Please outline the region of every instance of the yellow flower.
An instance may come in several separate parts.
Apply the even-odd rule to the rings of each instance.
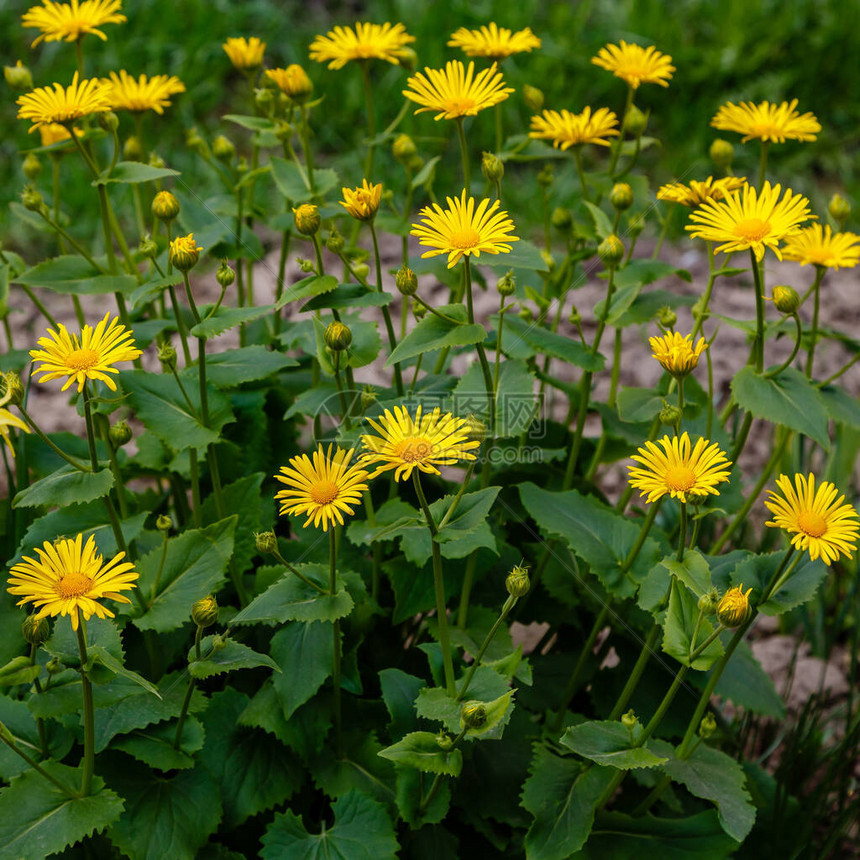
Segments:
[[[406,46],[416,39],[407,33],[402,22],[392,25],[388,22],[382,25],[364,22],[359,22],[353,27],[336,26],[324,36],[317,35],[310,46],[310,58],[318,62],[329,62],[328,69],[342,69],[347,62],[357,60],[380,59],[396,65],[407,53]]]
[[[742,188],[746,183],[746,177],[726,177],[715,180],[710,176],[704,181],[691,180],[688,185],[679,182],[675,182],[661,186],[656,195],[657,199],[667,202],[676,203],[692,208],[710,200],[718,201],[724,199],[727,193]]]
[[[503,85],[503,77],[494,63],[474,76],[474,62],[470,62],[467,69],[458,59],[447,63],[444,69],[425,69],[424,73],[417,73],[408,79],[403,95],[421,106],[414,112],[439,111],[433,119],[457,119],[461,117],[477,115],[479,111],[503,102],[514,89]]]
[[[717,607],[717,616],[720,623],[727,628],[738,627],[747,621],[751,612],[749,597],[752,587],[743,592],[743,582],[737,587],[731,587],[721,599]]]
[[[591,107],[585,107],[580,115],[565,111],[544,110],[541,115],[532,116],[530,138],[552,140],[553,147],[566,150],[572,146],[590,143],[608,147],[610,143],[606,138],[619,135],[618,122],[615,113],[606,108],[600,108],[592,114]]]
[[[767,180],[760,192],[747,184],[739,191],[727,193],[723,201],[706,201],[690,215],[692,223],[685,227],[694,238],[723,243],[715,249],[717,253],[732,253],[752,248],[757,259],[761,260],[767,247],[771,248],[779,259],[783,257],[778,247],[779,241],[794,235],[799,229],[799,225],[810,218],[809,201],[803,196],[786,189],[783,199],[779,199],[781,188],[779,184],[772,187]]]
[[[651,45],[647,48],[621,40],[619,45],[608,44],[600,50],[596,56],[591,59],[592,63],[611,72],[628,83],[632,89],[637,89],[641,83],[656,83],[666,88],[675,68],[671,63],[672,57],[664,54]]]
[[[281,91],[295,101],[303,101],[313,92],[313,84],[302,66],[294,63],[285,68],[279,68],[266,70],[265,75],[276,83]]]
[[[204,249],[197,245],[192,232],[186,236],[180,236],[170,242],[168,253],[169,259],[172,265],[180,271],[186,272],[192,268],[198,262],[199,256],[199,252]]]
[[[125,553],[121,552],[105,565],[91,534],[83,545],[83,535],[79,533],[75,539],[62,539],[55,542],[45,541],[42,548],[35,548],[39,560],[26,556],[10,570],[8,592],[22,597],[17,606],[34,603],[36,619],[50,616],[69,615],[73,629],[77,630],[80,614],[86,621],[94,614],[100,618],[114,617],[114,613],[99,603],[99,599],[108,598],[125,603],[131,603],[128,598],[118,592],[132,589],[139,576],[130,562],[124,561]]]
[[[80,336],[70,335],[63,324],[58,324],[59,334],[49,328],[47,337],[40,338],[37,343],[43,348],[30,351],[31,360],[42,363],[34,372],[46,374],[37,381],[46,382],[67,376],[67,380],[61,390],[65,391],[73,382],[77,382],[79,393],[83,390],[86,380],[102,380],[114,392],[117,386],[109,375],[119,373],[112,365],[121,361],[131,361],[139,357],[143,352],[134,346],[133,332],[127,329],[115,318],[108,323],[111,314],[107,313],[94,329],[88,325],[84,326]]]
[[[16,102],[20,107],[17,118],[31,120],[34,124],[29,130],[30,134],[43,125],[58,123],[67,124],[90,114],[111,111],[110,89],[97,79],[86,79],[79,82],[76,71],[70,86],[64,88],[58,83],[54,83],[52,87],[42,87],[19,97]]]
[[[123,109],[137,112],[151,110],[163,115],[163,108],[171,105],[170,96],[187,91],[184,84],[175,76],[157,75],[150,78],[143,74],[136,80],[123,69],[118,73],[109,72],[109,79],[103,79],[103,83],[109,88],[110,105],[113,110]]]
[[[432,249],[422,254],[422,259],[444,253],[448,254],[448,268],[453,267],[463,255],[479,257],[481,252],[494,254],[511,252],[510,243],[520,239],[510,233],[516,228],[505,210],[498,211],[499,201],[482,200],[475,209],[475,198],[467,197],[465,189],[458,199],[447,198],[448,209],[444,210],[437,204],[423,208],[420,213],[423,223],[413,225],[410,234],[418,237],[420,244]]]
[[[660,337],[651,337],[649,340],[653,356],[664,368],[676,377],[682,377],[687,375],[697,366],[699,358],[707,347],[705,340],[702,336],[694,346],[690,335],[683,336],[677,332],[669,332]]]
[[[783,259],[798,262],[802,265],[811,264],[828,268],[851,268],[857,265],[860,255],[860,236],[850,232],[838,232],[833,234],[829,225],[822,226],[816,223],[799,231],[788,239],[782,250]]]
[[[68,129],[64,126],[57,123],[40,124],[38,127],[41,139],[41,146],[46,147],[64,141],[71,140],[71,135]],[[75,134],[80,137],[83,133],[83,130],[75,128]]]
[[[541,41],[528,27],[514,33],[509,28],[498,27],[496,23],[490,21],[489,25],[483,25],[477,30],[471,30],[461,26],[451,37],[447,44],[451,47],[460,47],[468,57],[482,57],[499,61],[519,52],[530,52],[541,47]]]
[[[796,110],[797,98],[789,102],[783,102],[779,105],[764,101],[759,104],[746,102],[736,105],[730,102],[720,107],[710,124],[717,129],[731,131],[744,135],[742,142],[757,139],[766,142],[783,143],[787,140],[814,141],[821,127],[813,113],[807,112],[801,115]]]
[[[4,408],[0,407],[0,436],[7,446],[12,456],[15,457],[15,451],[10,436],[10,427],[14,427],[27,433],[31,432],[30,428],[23,421],[8,410]]]
[[[362,179],[362,185],[353,189],[342,187],[343,199],[340,203],[354,219],[364,221],[373,220],[379,208],[382,190],[382,183],[371,185],[366,179]]]
[[[248,40],[244,37],[229,37],[222,47],[236,70],[247,71],[255,69],[262,65],[266,44],[257,37],[252,37]]]
[[[645,468],[629,467],[630,485],[642,491],[649,503],[668,495],[683,502],[687,502],[687,496],[719,495],[716,485],[729,480],[731,464],[717,444],[700,438],[692,448],[688,433],[684,432],[680,437],[667,435],[659,441],[662,451],[652,442],[648,441],[631,458]]]
[[[22,25],[26,28],[33,28],[41,30],[41,35],[36,38],[31,47],[34,47],[42,41],[77,41],[84,35],[91,33],[104,40],[108,37],[98,28],[106,24],[124,23],[127,19],[120,12],[122,0],[70,0],[70,4],[43,0],[42,5],[31,7],[22,17]]]
[[[395,405],[393,414],[387,409],[378,420],[367,418],[368,422],[378,435],[362,435],[362,441],[367,451],[360,458],[361,465],[380,464],[369,477],[374,478],[386,471],[395,470],[394,480],[409,479],[414,468],[428,474],[440,474],[438,467],[453,464],[461,460],[475,460],[475,455],[471,451],[480,446],[480,442],[470,438],[470,425],[467,420],[455,417],[450,413],[442,414],[438,406],[429,414],[423,416],[420,404],[413,420],[405,407]]]
[[[842,554],[851,559],[855,550],[860,524],[855,508],[845,501],[844,494],[837,498],[838,490],[832,482],[822,481],[816,491],[814,475],[795,474],[794,487],[788,476],[782,474],[776,482],[782,496],[770,489],[765,505],[774,515],[774,520],[766,522],[766,526],[782,528],[791,535],[791,542],[799,551],[808,550],[811,560],[821,557],[828,566]]]
[[[322,524],[323,531],[327,531],[329,523],[345,524],[343,514],[353,515],[353,508],[361,502],[361,495],[368,487],[367,483],[368,473],[357,464],[349,465],[354,452],[330,445],[326,452],[321,443],[310,459],[307,453],[291,458],[288,467],[282,467],[276,479],[289,488],[279,491],[274,497],[281,502],[280,515],[308,516],[305,527],[313,522],[314,528]]]

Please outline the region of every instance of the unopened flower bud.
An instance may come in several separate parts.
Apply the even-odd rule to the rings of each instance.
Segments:
[[[274,104],[274,94],[270,89],[263,87],[255,90],[254,100],[257,108],[263,113],[267,113],[269,108]]]
[[[167,341],[159,345],[157,355],[158,359],[162,366],[163,372],[172,373],[177,365],[177,353],[171,342]]]
[[[219,135],[212,140],[212,152],[216,159],[226,163],[231,161],[235,157],[236,151],[234,144],[224,135]]]
[[[403,264],[396,274],[395,279],[396,286],[399,292],[405,296],[411,296],[416,293],[418,284],[416,275],[411,269]]]
[[[667,329],[671,329],[677,324],[677,315],[669,306],[664,306],[660,308],[655,316],[656,321],[662,326]]]
[[[398,50],[398,55],[397,59],[399,66],[409,73],[413,73],[417,67],[418,61],[418,56],[415,50],[407,45]]]
[[[622,242],[617,235],[611,234],[604,239],[598,247],[598,254],[601,260],[607,268],[614,269],[623,259],[625,251],[624,246]]]
[[[25,157],[22,164],[22,170],[26,178],[31,181],[35,181],[41,173],[42,166],[40,160],[36,154],[30,151]]]
[[[327,249],[336,255],[340,255],[345,246],[345,242],[344,238],[336,229],[332,229],[327,239],[326,244]]]
[[[274,133],[276,138],[280,141],[288,140],[293,136],[294,130],[290,124],[283,120],[279,120],[275,126]]]
[[[198,246],[193,236],[193,232],[185,236],[178,237],[171,242],[169,248],[169,261],[175,268],[182,272],[186,272],[193,268],[197,263],[199,259],[199,252],[204,249]]]
[[[405,167],[413,174],[418,174],[423,168],[425,163],[419,154],[414,155],[406,162]]]
[[[396,160],[402,164],[407,164],[411,158],[417,154],[417,149],[413,140],[409,135],[402,133],[396,137],[392,145],[392,153]]]
[[[366,411],[369,408],[377,401],[377,395],[373,386],[366,384],[362,389],[360,399],[361,397],[361,406],[362,412]]]
[[[119,117],[112,110],[98,114],[98,122],[100,127],[109,134],[117,131],[119,124]]]
[[[637,214],[628,217],[627,232],[631,239],[637,238],[643,231],[645,224],[644,218],[642,214]]]
[[[538,113],[542,110],[544,103],[544,93],[536,87],[526,84],[522,88],[523,99],[526,106],[531,112]]]
[[[170,532],[173,527],[173,520],[169,515],[161,514],[156,518],[156,526],[157,530],[165,534]]]
[[[469,729],[478,729],[485,725],[487,719],[486,708],[483,702],[477,701],[471,701],[466,703],[462,706],[460,718],[461,727]]]
[[[262,554],[274,554],[278,549],[278,540],[276,534],[270,530],[254,534],[257,551]]]
[[[191,611],[191,617],[193,622],[200,628],[205,628],[214,625],[218,619],[218,605],[214,596],[210,594],[203,598],[193,603]]]
[[[51,631],[48,619],[44,617],[38,619],[35,613],[26,617],[22,627],[22,633],[24,638],[27,643],[39,646],[50,637]]]
[[[178,199],[170,191],[160,191],[154,196],[151,208],[152,213],[155,217],[164,222],[169,222],[175,219],[178,215],[180,211],[180,205]]]
[[[141,241],[138,247],[138,252],[141,257],[148,259],[153,259],[157,257],[158,253],[158,244],[147,234]]]
[[[123,158],[127,161],[141,161],[144,153],[140,140],[135,136],[129,136],[125,141],[123,147]]]
[[[22,61],[18,60],[15,66],[4,66],[4,77],[9,87],[14,90],[23,91],[27,91],[32,90],[34,85],[32,75],[28,67],[24,66]]]
[[[15,371],[6,371],[0,378],[0,403],[18,406],[23,402],[24,396],[24,388],[19,376]]]
[[[31,185],[27,185],[22,192],[21,199],[22,204],[27,210],[37,212],[43,211],[44,203],[42,196],[35,187]]]
[[[492,183],[496,183],[500,182],[504,175],[504,164],[495,154],[488,152],[483,152],[481,166],[482,173],[487,181]]]
[[[677,406],[665,403],[664,400],[664,405],[659,414],[659,419],[661,424],[669,426],[676,426],[682,417],[681,411]]]
[[[352,269],[355,275],[361,280],[366,280],[370,270],[368,264],[361,262],[352,263]]]
[[[208,145],[195,127],[193,127],[187,131],[185,143],[188,148],[203,158],[208,161],[211,156]]]
[[[427,307],[423,304],[419,302],[414,302],[412,310],[414,318],[419,322],[427,313]]]
[[[228,640],[226,636],[222,635],[218,635],[213,638],[211,645],[212,649],[215,651],[223,650],[228,645]]]
[[[782,313],[787,314],[792,314],[796,312],[800,304],[800,297],[797,291],[793,288],[787,285],[775,285],[772,291],[772,299],[776,308]]]
[[[621,182],[614,185],[609,196],[610,202],[614,209],[618,211],[624,211],[630,208],[634,201],[633,190],[629,184]]]
[[[229,265],[226,260],[222,260],[216,273],[216,281],[224,289],[232,285],[236,277],[236,273]]]
[[[749,588],[744,594],[742,582],[738,587],[730,588],[720,601],[717,610],[718,621],[725,627],[732,628],[740,626],[747,621],[752,612],[748,598],[753,588]]]
[[[315,265],[313,261],[303,258],[297,256],[297,263],[300,269],[304,273],[315,273]]]
[[[48,674],[56,674],[63,670],[63,666],[61,661],[56,657],[54,657],[50,660],[49,660],[45,667]]]
[[[573,224],[573,216],[571,210],[565,207],[557,207],[552,211],[551,220],[552,226],[563,233],[567,233],[571,228]]]
[[[515,293],[516,287],[516,280],[512,270],[509,270],[505,275],[497,280],[496,289],[500,296],[505,297],[510,297]]]
[[[518,318],[526,322],[530,322],[534,319],[531,309],[523,306],[520,309],[517,314]]]
[[[519,598],[524,597],[529,591],[531,586],[528,572],[528,568],[517,565],[511,570],[506,578],[505,584],[508,592],[512,597]]]
[[[851,208],[850,204],[842,195],[835,193],[829,202],[828,209],[830,216],[841,225],[851,216]]]
[[[313,204],[303,204],[298,207],[293,209],[294,219],[296,228],[299,233],[305,236],[313,236],[320,230],[321,219],[318,207]]]
[[[555,259],[550,251],[543,247],[540,251],[541,257],[548,272],[553,272],[557,266]]]
[[[536,178],[537,183],[543,188],[547,188],[551,186],[554,180],[554,174],[552,165],[550,163],[546,163],[541,169]]]
[[[629,729],[633,729],[636,725],[637,719],[636,714],[632,708],[625,713],[621,717],[621,721],[624,726]]]
[[[733,162],[734,148],[732,144],[728,141],[723,139],[717,138],[712,143],[709,149],[709,155],[714,164],[723,169],[729,168]]]
[[[349,328],[341,322],[337,321],[333,321],[327,327],[324,334],[324,339],[327,346],[334,352],[339,352],[348,349],[352,341],[352,334]]]
[[[131,429],[126,421],[123,420],[116,423],[109,428],[109,438],[114,448],[119,448],[131,441],[133,434]]]
[[[713,615],[717,610],[719,603],[719,595],[715,588],[711,590],[699,598],[697,605],[699,611],[706,616]]]
[[[442,731],[437,734],[435,739],[438,747],[444,751],[449,750],[453,744],[453,740],[450,734],[444,731]]]
[[[644,133],[647,128],[648,120],[648,115],[635,106],[632,104],[625,115],[623,126],[625,131],[634,138],[638,138]]]
[[[699,734],[701,738],[706,740],[714,734],[717,728],[717,724],[714,715],[708,712],[702,719],[699,726]]]
[[[163,158],[155,152],[151,152],[148,159],[148,163],[149,165],[158,169],[162,169],[166,166]]]

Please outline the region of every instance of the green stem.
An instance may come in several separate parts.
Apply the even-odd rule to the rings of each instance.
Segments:
[[[687,528],[688,522],[687,505],[685,501],[682,501],[680,507],[680,523],[677,556],[677,561],[683,564],[684,554],[686,546]]]
[[[760,193],[765,180],[768,157],[769,142],[763,140],[761,146],[760,161],[758,183],[758,188]]]
[[[95,743],[94,716],[94,708],[92,686],[85,669],[88,660],[85,622],[81,610],[77,607],[77,636],[80,660],[80,670],[82,686],[84,736],[84,747],[83,770],[81,788],[81,797],[87,797],[91,793],[92,781],[94,770]]]
[[[508,614],[517,602],[517,598],[509,595],[498,617],[489,631],[479,649],[467,674],[464,679],[457,696],[457,702],[462,701],[468,689],[472,679],[487,649],[491,643],[499,628]]]
[[[787,359],[778,367],[767,372],[763,377],[767,379],[776,377],[791,365],[800,348],[802,336],[802,326],[798,315],[795,311],[792,315],[796,328],[795,342],[791,353]],[[811,376],[811,361],[813,354],[813,349],[811,345],[809,356],[809,361],[807,365],[807,374]],[[816,300],[818,295],[816,292]]]
[[[622,148],[624,137],[624,127],[627,115],[633,103],[634,93],[634,89],[628,85],[628,87],[625,104],[621,117],[621,133],[615,140],[608,170],[608,174],[611,178],[614,173]]]
[[[470,167],[469,156],[464,127],[464,121],[462,117],[456,118],[456,124],[462,164],[463,180],[463,184],[467,195],[471,195],[470,184]]]
[[[376,117],[373,93],[370,77],[370,68],[368,59],[359,62],[362,74],[367,120],[367,126],[369,142],[365,165],[364,175],[369,181],[373,171],[375,147],[374,139],[376,135]]]
[[[177,722],[177,726],[173,744],[173,749],[178,750],[180,747],[183,729],[194,690],[195,682],[194,677],[190,675],[188,685],[179,716]],[[195,662],[201,659],[200,641],[202,636],[203,628],[198,625],[196,629],[195,638]]]
[[[167,555],[168,545],[168,534],[166,529],[163,534],[162,551],[160,556],[159,565],[151,592],[149,604],[151,608],[159,592],[160,583]]]
[[[337,618],[333,623],[333,670],[332,675],[336,755],[338,759],[343,758],[341,694],[341,667],[342,659],[340,622]],[[336,528],[332,525],[329,536],[330,571],[329,592],[332,597],[337,593],[336,570],[337,551]]]
[[[88,466],[67,454],[54,443],[39,427],[30,416],[23,404],[19,404],[18,408],[22,416],[28,425],[44,443],[59,456],[68,463],[80,471],[85,472],[93,471]]]
[[[324,588],[307,577],[283,557],[283,556],[277,548],[272,553],[278,561],[286,567],[288,571],[292,573],[307,585],[311,587],[319,593],[327,596],[329,592]]]
[[[440,773],[435,775],[433,782],[426,796],[419,802],[419,816],[422,815],[432,802],[436,795],[442,783],[443,774]],[[463,728],[453,742],[449,750],[455,749],[465,736],[467,729]]]
[[[813,315],[810,336],[810,344],[807,357],[805,372],[807,377],[811,379],[812,377],[814,358],[818,334],[820,303],[820,286],[823,275],[825,271],[825,267],[821,266],[817,266],[816,278],[813,286],[814,298]]]
[[[707,317],[709,304],[716,277],[713,243],[709,241],[705,242],[708,254],[709,275],[705,292],[700,304],[700,308],[696,314],[695,323],[691,336],[691,340],[694,344],[697,336],[702,329],[704,322]]]
[[[575,145],[573,148],[573,154],[584,201],[588,202],[590,199],[587,183],[583,167],[581,149],[581,145]]]
[[[755,368],[758,373],[762,373],[764,366],[764,288],[760,266],[753,249],[750,247],[750,257],[752,270],[754,278],[756,305],[756,333],[753,345],[753,350],[755,362]]]
[[[313,154],[309,142],[309,128],[307,118],[307,111],[305,105],[301,103],[300,108],[300,127],[299,134],[307,167],[308,184],[312,197],[316,194],[314,175],[314,163]]]
[[[21,758],[32,768],[48,781],[59,789],[71,799],[77,799],[79,796],[52,776],[46,771],[33,759],[17,746],[8,734],[8,730],[0,731],[0,740],[5,744],[16,754]]]
[[[636,688],[653,651],[660,633],[660,625],[655,623],[643,645],[636,663],[627,680],[624,687],[607,719],[613,721],[618,719]]]
[[[382,268],[376,231],[373,221],[369,222],[373,245],[377,292],[383,295],[382,278]],[[382,311],[390,348],[392,353],[396,347],[396,337],[388,306],[383,305]],[[394,363],[394,373],[395,385],[399,398],[404,396],[404,388],[400,363]]]
[[[48,322],[50,326],[56,330],[58,327],[58,323],[42,302],[33,292],[29,286],[22,284],[18,284],[28,297],[32,303]]]
[[[501,154],[503,142],[503,116],[501,104],[494,105],[495,144],[495,150],[496,154]]]

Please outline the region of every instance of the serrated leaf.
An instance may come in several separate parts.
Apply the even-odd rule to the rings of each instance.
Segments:
[[[261,490],[262,482],[266,476],[260,471],[245,476],[223,487],[222,492],[223,510],[236,512],[238,518],[234,535],[232,562],[237,572],[241,574],[251,567],[252,561],[257,554],[255,533],[260,529],[263,505]],[[203,503],[202,514],[204,523],[213,524],[219,520],[218,509],[214,495],[210,495]]]
[[[299,365],[296,360],[279,352],[270,350],[260,345],[252,345],[206,356],[206,365],[207,381],[217,388],[226,388],[237,387],[242,384],[266,378],[288,367],[293,367]],[[181,375],[196,382],[197,376],[195,369],[184,369]]]
[[[468,728],[466,732],[466,738],[499,739],[512,714],[514,690],[510,690],[493,701],[481,702],[484,706],[486,717],[485,721],[481,726]],[[460,729],[465,728],[461,714]],[[472,702],[477,700],[467,700]]]
[[[81,257],[68,255],[47,260],[23,272],[14,278],[14,282],[33,287],[41,287],[60,294],[71,295],[99,295],[119,292],[124,294],[131,291],[138,283],[132,275],[111,275],[102,273]]]
[[[189,714],[184,721],[179,748],[174,748],[177,726],[177,721],[173,720],[160,723],[143,731],[137,731],[113,741],[111,747],[125,752],[156,770],[167,771],[194,768],[193,754],[202,748],[204,740],[204,730],[197,718]]]
[[[24,656],[20,656],[14,658],[6,664],[0,668],[0,687],[5,687],[31,683],[40,674],[42,669],[41,665],[31,665],[30,657]]]
[[[594,204],[588,201],[583,201],[592,219],[596,233],[599,239],[603,240],[613,233],[613,227],[609,217],[604,211]]]
[[[335,290],[338,285],[337,277],[329,275],[310,275],[287,288],[274,306],[274,310],[279,310],[291,302],[304,300],[325,294]]]
[[[324,622],[292,622],[272,637],[270,654],[281,669],[282,674],[274,676],[274,685],[282,705],[285,717],[289,718],[296,709],[310,699],[331,674],[334,654],[333,629],[331,624]]]
[[[665,558],[661,563],[670,573],[691,590],[697,598],[709,593],[711,589],[711,582],[710,569],[708,563],[701,554],[693,550],[685,550],[683,562],[678,562],[676,558]]]
[[[399,737],[414,729],[416,722],[416,715],[414,703],[418,693],[427,685],[424,680],[395,668],[387,668],[379,671],[379,675],[382,698],[390,716],[389,731],[391,737]]]
[[[716,638],[691,664],[689,658],[690,653],[703,644],[714,632],[714,628],[708,618],[702,618],[698,625],[698,631],[694,645],[692,639],[699,617],[698,600],[685,585],[675,583],[671,588],[669,602],[663,626],[662,650],[683,664],[697,670],[707,670],[723,655],[724,649],[720,640]]]
[[[396,743],[380,751],[379,755],[399,764],[415,768],[423,772],[458,777],[462,768],[462,752],[457,748],[446,750],[441,749],[433,733],[419,731],[409,733]]]
[[[189,653],[189,672],[194,678],[203,679],[241,669],[247,669],[265,667],[280,671],[279,667],[270,657],[259,653],[247,646],[228,638],[225,645],[216,649],[212,647],[216,636],[209,636],[201,641],[201,651],[204,656],[199,660],[194,659],[194,648]]]
[[[119,661],[125,658],[120,633],[115,622],[95,616],[90,618],[86,623],[88,648],[96,648],[106,652]],[[43,646],[52,657],[56,657],[66,666],[76,668],[80,667],[80,655],[77,635],[72,629],[70,623],[58,623],[54,625],[52,636]]]
[[[96,664],[100,664],[115,674],[127,678],[148,692],[160,698],[160,694],[156,686],[139,674],[127,668],[122,661],[118,659],[104,647],[91,644],[88,648],[88,659],[85,669],[89,675]]]
[[[424,318],[400,341],[386,361],[385,368],[421,354],[436,351],[448,347],[465,346],[483,342],[486,338],[486,331],[482,325],[468,323],[466,309],[461,304],[441,306],[438,311],[454,321],[449,321],[434,314],[429,314]]]
[[[663,398],[651,388],[622,387],[618,394],[617,401],[618,414],[622,421],[632,423],[651,421],[659,414],[663,407]]]
[[[601,370],[605,365],[605,357],[601,354],[594,355],[578,341],[548,330],[534,323],[528,323],[513,314],[505,315],[502,331],[502,343],[503,351],[512,358],[525,360],[537,354],[546,355],[572,364],[582,369],[594,372]]]
[[[221,117],[222,120],[231,122],[249,130],[257,132],[274,130],[274,125],[273,121],[265,117],[248,115],[242,115],[228,114]]]
[[[829,569],[820,558],[813,561],[806,555],[801,560],[791,575],[766,602],[758,606],[759,611],[766,615],[776,616],[784,613],[806,602],[814,597],[828,573]],[[760,599],[783,557],[785,552],[776,552],[767,554],[752,555],[737,563],[730,575],[730,584],[738,587],[743,584],[754,589],[753,597]]]
[[[102,469],[97,472],[83,472],[68,464],[61,467],[50,475],[34,482],[30,486],[16,494],[12,501],[12,508],[48,506],[83,503],[107,496],[114,484],[114,478],[110,469]]]
[[[211,339],[241,324],[248,323],[272,313],[275,305],[259,305],[254,307],[236,308],[227,308],[221,307],[210,316],[191,328],[189,333],[194,337]]]
[[[654,754],[646,745],[634,747],[629,729],[618,721],[590,721],[568,728],[562,736],[560,742],[578,754],[600,765],[615,767],[619,769],[646,768],[654,767],[664,763],[667,759]],[[642,727],[637,721],[633,733],[634,738],[641,736]]]
[[[161,179],[172,176],[179,176],[180,172],[172,169],[156,167],[142,162],[128,161],[121,161],[114,165],[109,175],[105,173],[92,181],[93,186],[103,185],[111,183],[129,183],[134,184]]]
[[[443,779],[438,785],[436,793],[426,808],[421,807],[424,789],[424,778],[421,771],[407,765],[395,764],[396,780],[396,801],[398,813],[405,823],[413,830],[421,829],[420,847],[424,853],[415,856],[417,860],[458,860],[459,854],[453,854],[449,856],[437,854],[437,846],[427,841],[427,829],[423,826],[441,822],[449,811],[451,797],[448,781]]]
[[[359,308],[388,306],[394,298],[386,292],[381,293],[358,284],[350,284],[342,283],[332,290],[309,300],[300,308],[301,312],[328,309],[339,309],[353,310]]]

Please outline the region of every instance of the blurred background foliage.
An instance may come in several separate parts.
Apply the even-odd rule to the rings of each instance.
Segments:
[[[506,80],[518,89],[506,107],[506,133],[527,131],[529,113],[518,90],[527,82],[544,90],[547,108],[580,111],[585,104],[623,109],[624,84],[589,62],[601,45],[621,39],[654,45],[672,56],[677,70],[668,90],[648,84],[639,90],[637,106],[652,113],[648,134],[660,138],[662,150],[651,148],[639,162],[654,187],[668,180],[702,178],[713,172],[706,150],[717,134],[708,123],[723,101],[799,99],[799,111],[813,110],[824,128],[817,144],[786,143],[773,151],[771,176],[808,195],[822,214],[829,194],[839,190],[856,203],[860,180],[856,161],[860,112],[857,56],[860,37],[860,3],[853,0],[612,0],[548,3],[543,0],[449,0],[416,4],[403,0],[375,0],[371,3],[310,3],[275,0],[125,0],[126,25],[106,25],[107,43],[89,36],[84,43],[88,75],[124,68],[132,74],[174,73],[188,86],[161,118],[151,113],[144,119],[146,142],[204,198],[218,190],[217,176],[184,146],[185,131],[195,126],[208,138],[224,132],[247,151],[247,132],[218,118],[228,113],[250,113],[248,83],[233,70],[220,45],[228,36],[257,35],[267,41],[266,66],[303,63],[324,100],[312,118],[322,162],[340,168],[344,184],[358,184],[362,177],[355,147],[363,127],[364,105],[360,76],[351,66],[336,72],[308,60],[307,49],[312,37],[338,23],[403,21],[415,37],[420,66],[438,67],[461,53],[445,44],[457,26],[476,27],[491,20],[515,29],[529,25],[543,41],[542,50],[508,59],[503,66]],[[38,143],[38,135],[27,135],[27,123],[16,119],[15,93],[0,82],[0,237],[19,250],[39,237],[9,211],[24,184],[20,154]],[[37,32],[20,27],[20,16],[32,4],[26,0],[0,2],[0,47],[5,65],[20,59],[32,69],[36,86],[69,81],[74,69],[74,50],[61,42],[29,47]],[[540,208],[533,167],[517,166],[506,174],[506,202],[511,210],[538,223]],[[456,145],[450,124],[436,124],[428,113],[414,117],[410,112],[397,130],[413,134],[425,159]],[[405,71],[376,62],[373,67],[380,129],[401,109]],[[64,184],[63,206],[72,222],[97,217],[81,166],[70,156],[64,170],[81,171],[80,182]],[[468,135],[478,157],[492,142],[492,111],[475,119]],[[386,150],[378,159],[375,179],[396,190],[404,182],[403,172]],[[736,144],[735,172],[755,176],[759,146],[741,146],[736,135],[723,134]],[[447,170],[454,180],[458,162],[455,151],[441,161],[437,193],[450,193]],[[567,181],[553,188],[553,205],[563,205]],[[131,118],[123,115],[121,131],[133,133]]]

